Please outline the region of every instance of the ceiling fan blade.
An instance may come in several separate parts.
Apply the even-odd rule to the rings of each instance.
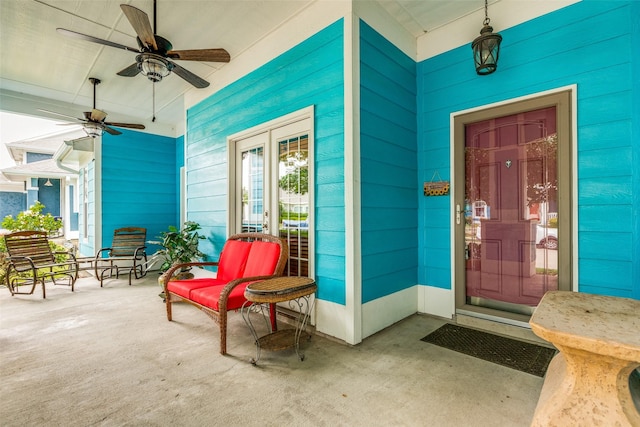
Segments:
[[[180,77],[197,88],[205,88],[209,86],[209,82],[199,77],[191,72],[172,62],[172,67],[173,65],[172,71]]]
[[[107,116],[107,113],[103,111],[94,108],[91,112],[90,115],[90,120],[93,121],[99,122],[103,122]]]
[[[145,126],[141,124],[117,123],[119,122],[106,122],[103,124],[110,126],[125,128],[136,129],[145,129]]]
[[[219,48],[215,49],[207,49],[185,50],[172,50],[167,52],[167,56],[172,59],[177,60],[204,61],[203,62],[230,62],[230,54],[225,49]]]
[[[158,50],[153,30],[151,27],[150,21],[148,15],[142,10],[126,4],[121,4],[120,6],[131,25],[137,34],[139,39],[148,47],[152,48],[154,52]]]
[[[55,115],[67,118],[69,119],[83,121],[83,119],[79,118],[78,118],[64,114],[59,113],[47,110],[42,109],[38,109],[38,111],[41,111],[46,113]]]
[[[106,132],[112,135],[121,135],[122,133],[114,129],[104,125],[102,125],[101,128]]]
[[[116,74],[122,76],[127,77],[133,77],[139,74],[140,71],[137,63],[133,63],[133,64],[125,68]]]
[[[66,36],[71,37],[112,47],[138,53],[140,52],[139,49],[133,48],[113,42],[80,33],[62,28],[55,29],[61,34]]]

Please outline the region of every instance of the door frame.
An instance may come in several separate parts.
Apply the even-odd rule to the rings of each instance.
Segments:
[[[571,213],[568,215],[559,215],[559,242],[566,242],[558,251],[559,289],[577,291],[578,276],[577,261],[578,248],[577,229],[578,220],[577,199],[577,118],[576,110],[577,96],[577,85],[571,85],[452,113],[450,117],[450,138],[451,186],[450,211],[451,267],[452,311],[454,315],[461,314],[520,326],[529,327],[528,322],[530,316],[500,311],[492,308],[473,306],[466,303],[465,282],[465,265],[464,244],[458,243],[464,240],[464,221],[457,225],[456,212],[457,205],[464,209],[465,184],[464,175],[464,126],[468,123],[556,105],[558,114],[557,127],[560,140],[570,142],[562,147],[558,146],[558,165],[571,164],[568,171],[559,170],[559,194],[569,194],[569,198],[563,198],[559,211]]]
[[[309,277],[315,277],[315,158],[315,109],[314,104],[301,109],[241,131],[227,137],[228,188],[227,195],[227,236],[238,232],[235,219],[237,217],[236,190],[236,169],[237,143],[246,139],[263,133],[267,133],[265,152],[265,167],[270,168],[272,176],[277,170],[277,156],[267,155],[272,147],[268,147],[277,139],[285,136],[292,132],[296,133],[299,129],[297,125],[304,122],[308,130],[304,132],[308,135],[308,154],[309,174],[308,178],[309,200]],[[265,208],[271,210],[270,221],[278,217],[272,214],[278,212],[278,202],[277,197],[270,197],[271,204]],[[278,229],[277,224],[271,223],[270,234],[278,236]],[[271,176],[265,176],[265,185],[271,186],[275,185]]]

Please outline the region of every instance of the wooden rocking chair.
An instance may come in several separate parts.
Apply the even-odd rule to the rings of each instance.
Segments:
[[[46,232],[38,231],[19,231],[4,236],[5,243],[9,257],[7,258],[8,264],[6,275],[6,283],[12,295],[21,294],[33,294],[38,283],[42,285],[43,299],[46,298],[45,281],[50,279],[55,285],[62,284],[70,286],[72,292],[78,276],[78,264],[74,255],[69,252],[55,252],[51,250]],[[32,286],[28,292],[19,291],[22,286]]]

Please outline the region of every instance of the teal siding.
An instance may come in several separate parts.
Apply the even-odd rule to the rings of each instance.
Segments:
[[[362,302],[365,303],[415,285],[417,281],[418,215],[417,194],[415,184],[417,180],[416,113],[416,63],[361,20],[360,27],[360,109],[361,121],[360,166],[361,192]]]
[[[202,243],[203,252],[216,259],[226,239],[228,169],[226,138],[233,134],[311,105],[315,106],[315,171],[316,265],[318,289],[318,298],[341,304],[345,304],[344,199],[344,137],[343,20],[339,20],[263,66],[226,87],[187,111],[187,126],[185,163],[187,170],[187,210],[189,219],[200,223],[208,239]]]
[[[105,134],[102,138],[102,223],[103,248],[109,246],[115,229],[123,227],[136,226],[147,228],[147,239],[152,240],[171,225],[178,226],[178,211],[176,207],[177,190],[176,159],[176,139],[128,130],[121,130],[123,135],[115,136]],[[150,253],[155,252],[156,247],[148,249]]]
[[[637,47],[640,42],[640,3],[633,1],[617,1],[607,2],[584,0],[578,3],[501,32],[503,40],[498,71],[488,76],[478,76],[474,73],[470,46],[466,45],[418,64],[418,165],[419,184],[430,179],[434,171],[438,170],[443,179],[449,179],[449,116],[452,112],[577,83],[578,150],[577,155],[578,197],[579,291],[640,299],[640,265],[632,260],[640,259],[640,222],[637,213],[640,202],[640,184],[638,166],[640,162],[640,100],[640,63]],[[433,197],[420,199],[420,283],[450,289],[449,197]]]
[[[638,54],[638,46],[640,46],[640,2],[634,1],[630,7],[630,19],[632,23],[631,46],[635,46],[635,53],[631,53],[632,69],[631,74],[632,94],[631,99],[632,105],[631,109],[632,113],[630,144],[633,148],[632,153],[632,164],[631,177],[633,195],[632,200],[632,232],[613,240],[618,246],[626,244],[633,248],[628,253],[632,257],[626,261],[632,265],[631,277],[634,284],[633,295],[636,299],[640,299],[640,252],[640,217],[638,213],[640,209],[640,172],[637,167],[640,163],[640,54]],[[610,245],[602,247],[608,249],[601,251],[600,255],[604,255],[614,247]],[[595,258],[584,255],[586,259],[595,259]],[[623,139],[619,142],[624,145],[625,140]],[[625,124],[630,123],[626,119]]]

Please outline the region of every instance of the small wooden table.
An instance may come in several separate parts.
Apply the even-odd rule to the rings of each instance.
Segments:
[[[563,291],[552,291],[544,295],[529,322],[535,334],[552,343],[560,352],[554,358],[549,367],[531,426],[640,426],[640,413],[636,410],[630,391],[629,380],[633,370],[640,366],[640,301],[629,299]]]
[[[242,315],[255,340],[256,346],[256,358],[251,360],[252,364],[256,365],[260,357],[261,348],[272,351],[277,351],[294,347],[300,361],[305,359],[299,348],[299,341],[309,319],[311,310],[315,300],[311,301],[311,296],[317,291],[317,285],[313,279],[306,277],[279,277],[277,278],[252,283],[247,286],[244,295],[247,301],[242,308]],[[286,329],[276,330],[275,323],[275,310],[269,308],[277,303],[288,301],[292,309],[298,313],[295,320],[295,329]],[[252,310],[261,312],[270,332],[259,338],[249,315]],[[270,312],[272,317],[271,325],[267,320],[267,312]]]

